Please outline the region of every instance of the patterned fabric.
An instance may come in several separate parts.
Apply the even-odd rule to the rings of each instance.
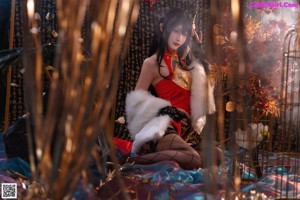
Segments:
[[[41,17],[40,24],[41,30],[40,35],[42,44],[55,43],[57,39],[52,36],[51,33],[52,30],[56,30],[58,33],[58,27],[56,17],[56,10],[55,1],[49,0],[44,0],[37,4],[36,8]],[[9,123],[11,124],[15,122],[19,117],[23,115],[25,111],[24,102],[23,79],[23,74],[19,72],[23,67],[22,58],[20,61],[12,67],[12,83],[15,83],[21,87],[11,87],[10,108],[10,118]],[[23,47],[23,29],[22,22],[24,22],[22,14],[23,10],[26,9],[26,5],[20,1],[16,1],[15,31],[14,36],[14,48]],[[49,82],[45,75],[42,85],[44,82],[44,92],[49,86]],[[51,63],[53,57],[49,57],[45,56],[43,61],[46,63]],[[51,15],[50,20],[45,20],[48,13],[52,14]]]
[[[135,163],[140,164],[151,164],[163,161],[174,161],[178,163],[183,169],[192,169],[199,168],[202,163],[201,158],[197,151],[185,142],[176,132],[171,129],[169,129],[170,132],[167,131],[167,134],[166,134],[156,142],[149,142],[142,146],[141,150],[136,157],[131,158]]]
[[[187,70],[183,70],[179,63],[178,56],[177,52],[171,54],[166,50],[164,54],[164,60],[168,68],[170,75],[166,78],[170,79],[169,78],[175,83],[181,87],[186,90],[191,90],[192,80],[192,79]],[[181,60],[181,64],[184,65],[185,68],[186,66],[185,62]]]
[[[12,65],[11,83],[14,83],[15,87],[11,86],[11,92],[9,110],[9,125],[13,124],[18,118],[24,114],[25,110],[24,102],[23,79],[23,75],[20,71],[24,67],[22,61],[24,60],[20,59],[16,63]],[[51,34],[52,30],[58,31],[58,25],[56,15],[56,8],[55,1],[51,0],[45,0],[41,1],[36,1],[36,11],[40,14],[41,18],[39,26],[41,27],[40,32],[41,40],[42,44],[56,43],[57,39]],[[14,37],[13,48],[23,47],[24,33],[23,27],[26,22],[23,18],[22,13],[25,13],[26,4],[20,0],[16,0],[15,12],[14,31]],[[46,53],[43,58],[45,63],[52,66],[54,55],[48,55]],[[44,92],[48,92],[49,85],[49,81],[44,74],[43,81]],[[4,121],[0,121],[0,131],[4,131]],[[46,21],[46,17],[49,12],[50,19]],[[5,97],[0,97],[5,99]]]
[[[191,88],[192,81],[191,76],[190,76],[188,71],[182,69],[179,63],[178,56],[178,54],[176,53],[170,54],[170,53],[166,51],[163,58],[168,68],[170,74],[168,78],[170,77],[172,81],[178,85],[182,88],[186,90],[190,90]],[[185,65],[184,61],[181,61],[183,65]]]
[[[176,122],[184,121],[184,123],[180,123],[180,131],[177,131],[176,128],[177,128],[175,124],[175,128],[168,128],[166,132],[166,134],[173,133],[179,134],[189,145],[194,146],[199,145],[201,141],[201,138],[199,134],[194,131],[191,125],[191,121],[184,112],[181,111],[172,106],[168,106],[163,108],[159,111],[158,115],[168,115]]]
[[[176,108],[172,106],[168,106],[164,108],[163,108],[159,111],[158,115],[168,115],[173,119],[172,124],[172,125],[177,131],[180,136],[181,134],[182,125],[181,121],[183,120],[186,120],[187,118],[186,114],[182,112]]]
[[[187,118],[186,114],[176,108],[172,106],[167,106],[163,108],[158,112],[157,116],[164,115],[169,115],[174,121],[179,122],[184,119]]]
[[[14,87],[11,87],[10,95],[9,118],[9,125],[13,124],[18,118],[24,114],[24,101],[23,80],[23,74],[19,72],[23,67],[22,63],[22,59],[19,59],[18,62],[12,65],[12,68],[11,83],[14,83],[18,86]],[[22,10],[23,5],[21,1],[17,0],[16,3],[15,11],[14,34],[14,40],[13,47],[15,48],[22,47],[23,45],[23,40],[22,33],[23,35],[22,19],[22,15],[21,15],[23,8]]]
[[[181,87],[187,90],[190,90],[191,88],[192,81],[191,77],[188,73],[188,72],[181,69],[178,65],[177,63],[174,71],[174,76],[172,80],[174,82]]]

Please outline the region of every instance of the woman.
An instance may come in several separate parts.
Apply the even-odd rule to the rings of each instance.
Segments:
[[[184,169],[192,169],[201,167],[202,162],[199,154],[187,141],[189,137],[195,133],[200,134],[205,124],[207,114],[215,111],[212,89],[207,82],[205,71],[202,65],[187,51],[192,31],[192,21],[184,11],[180,9],[172,9],[164,17],[159,20],[157,31],[151,52],[151,56],[145,59],[141,71],[135,90],[128,94],[126,100],[126,112],[128,124],[128,128],[134,140],[132,150],[137,155],[131,158],[131,159],[140,164],[149,164],[169,160],[175,161]],[[155,90],[157,97],[153,96],[147,91],[150,86]]]

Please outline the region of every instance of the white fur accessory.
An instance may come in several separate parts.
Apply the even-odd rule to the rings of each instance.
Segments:
[[[152,96],[149,92],[142,90],[137,90],[129,93],[126,98],[126,112],[128,125],[128,129],[130,133],[132,138],[134,141],[132,147],[132,152],[137,152],[143,144],[152,140],[157,140],[163,136],[166,130],[172,119],[167,115],[161,116],[157,116],[157,114],[161,108],[172,105],[171,103],[163,99]]]
[[[190,67],[194,69],[191,70],[192,77],[191,96],[191,109],[192,125],[194,130],[199,134],[200,134],[206,122],[206,115],[214,113],[216,109],[215,106],[214,95],[213,97],[214,86],[208,83],[206,75],[204,68],[197,60],[193,60],[193,61],[190,65]]]

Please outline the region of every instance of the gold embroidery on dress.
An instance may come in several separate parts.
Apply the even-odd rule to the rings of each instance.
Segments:
[[[190,90],[191,88],[192,81],[191,76],[190,76],[188,71],[185,71],[181,69],[178,65],[179,64],[176,64],[174,72],[174,77],[173,75],[172,81],[181,87],[187,90]]]

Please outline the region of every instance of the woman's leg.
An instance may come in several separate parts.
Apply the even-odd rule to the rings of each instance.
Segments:
[[[167,134],[158,141],[156,148],[156,152],[149,153],[138,156],[132,159],[136,162],[134,163],[143,164],[149,164],[156,163],[162,161],[174,161],[178,163],[183,169],[190,169],[199,168],[201,165],[201,158],[199,154],[191,147],[177,134]]]

